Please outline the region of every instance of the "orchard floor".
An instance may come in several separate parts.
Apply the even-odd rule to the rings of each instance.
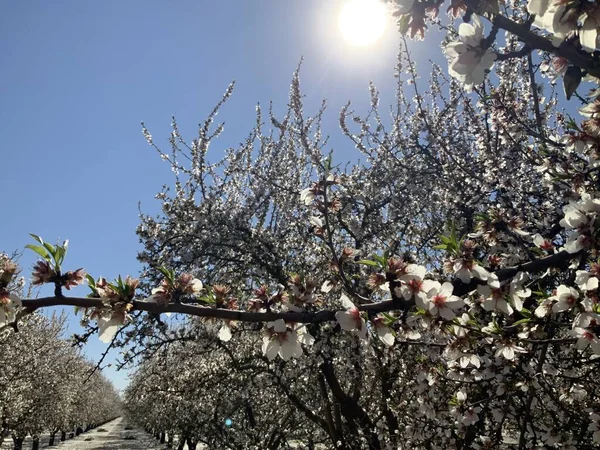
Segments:
[[[163,450],[165,445],[159,443],[144,431],[134,427],[132,430],[124,430],[128,423],[122,418],[118,418],[101,426],[66,441],[62,442],[50,448],[60,450]],[[27,450],[31,448],[31,441],[29,437],[24,443],[23,449]],[[48,439],[45,435],[41,441],[41,448],[47,448]],[[9,438],[9,443],[5,442],[1,449],[12,449],[12,443]],[[98,432],[99,428],[107,430],[106,432]]]

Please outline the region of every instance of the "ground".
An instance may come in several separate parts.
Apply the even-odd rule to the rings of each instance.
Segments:
[[[159,444],[153,437],[136,427],[130,430],[124,430],[128,423],[122,418],[118,418],[103,425],[64,442],[62,442],[51,448],[63,450],[161,450],[165,448],[164,444]],[[10,439],[2,445],[2,449],[12,449],[12,442]],[[48,437],[44,436],[41,440],[41,448],[47,448]],[[31,449],[31,442],[29,437],[24,444],[23,449]],[[136,439],[124,439],[128,437],[133,437]],[[105,428],[106,432],[98,431]]]

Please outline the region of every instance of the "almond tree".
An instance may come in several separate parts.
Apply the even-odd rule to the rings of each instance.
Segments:
[[[366,159],[362,164],[346,164],[327,152],[327,140],[320,126],[325,106],[309,117],[304,111],[298,73],[293,76],[288,109],[282,118],[258,109],[255,124],[244,143],[218,159],[209,148],[224,128],[213,125],[218,110],[232,93],[232,85],[190,142],[186,141],[173,120],[169,151],[162,151],[144,126],[144,136],[169,165],[176,179],[158,195],[163,211],[157,218],[142,215],[138,233],[145,247],[139,258],[145,265],[141,284],[132,278],[109,281],[89,277],[90,298],[68,298],[63,291],[83,281],[83,270],[63,271],[67,244],[52,246],[37,236],[31,248],[41,256],[32,281],[55,285],[52,297],[22,300],[5,289],[15,273],[7,266],[2,279],[2,322],[13,324],[40,306],[80,305],[91,334],[97,328],[102,339],[118,345],[130,342],[132,355],[151,357],[146,336],[169,333],[160,315],[169,311],[219,321],[212,335],[250,357],[244,343],[248,332],[262,330],[262,336],[254,340],[271,380],[297,380],[300,366],[304,383],[281,383],[271,392],[264,385],[252,396],[262,399],[267,392],[292,404],[301,419],[325,432],[333,448],[497,448],[505,444],[521,449],[531,447],[592,448],[600,439],[598,392],[593,377],[600,352],[598,290],[598,108],[595,91],[587,100],[576,91],[582,80],[598,83],[596,3],[511,2],[500,6],[493,2],[452,1],[448,10],[465,21],[457,29],[436,18],[443,1],[390,1],[402,32],[424,37],[427,21],[449,30],[444,45],[449,71],[433,66],[429,87],[419,86],[417,67],[405,51],[397,64],[398,90],[389,116],[383,116],[376,87],[371,86],[371,109],[364,118],[346,106],[339,115],[342,132]],[[540,71],[551,77],[563,76],[566,97],[579,96],[585,103],[581,124],[560,112],[549,81],[542,90]],[[173,395],[169,382],[164,386],[142,370],[138,384],[159,385],[169,420],[188,399]],[[171,423],[147,402],[137,406],[159,430],[190,423],[180,420]],[[231,412],[225,400],[208,396],[212,411]],[[177,366],[184,357],[169,345],[163,358]],[[321,390],[307,400],[300,395],[302,385]],[[231,380],[244,373],[228,366]],[[222,392],[219,385],[208,384],[209,392]],[[194,332],[198,318],[185,325]]]

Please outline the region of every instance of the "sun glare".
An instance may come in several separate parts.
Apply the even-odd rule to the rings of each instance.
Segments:
[[[387,14],[385,5],[378,0],[349,0],[343,7],[339,17],[339,28],[346,41],[353,45],[360,46],[366,46],[375,43],[383,34],[386,28],[387,22]]]

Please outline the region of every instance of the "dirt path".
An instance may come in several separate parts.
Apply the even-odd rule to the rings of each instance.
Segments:
[[[102,426],[82,434],[67,441],[61,443],[53,448],[64,450],[162,450],[165,446],[160,444],[144,431],[134,427],[132,430],[124,430],[128,423],[122,418],[118,418]],[[98,432],[99,428],[107,430],[106,432]]]

